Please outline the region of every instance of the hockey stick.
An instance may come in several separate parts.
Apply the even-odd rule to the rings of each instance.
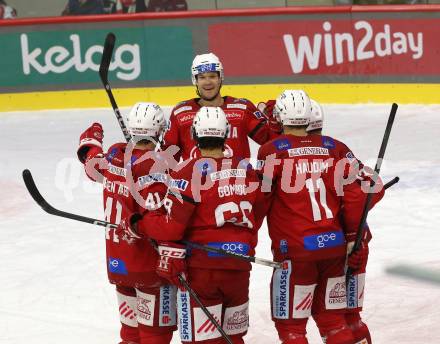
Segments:
[[[112,92],[108,79],[108,74],[110,66],[112,56],[115,45],[116,38],[113,33],[108,33],[105,40],[103,52],[99,70],[99,74],[104,87],[106,91],[112,107],[121,129],[126,140],[128,142],[130,141],[131,137],[126,126],[122,117],[119,109]]]
[[[400,178],[397,176],[395,177],[391,180],[385,184],[384,183],[384,188],[385,190],[391,187],[395,184],[399,182]]]
[[[78,221],[101,226],[108,228],[117,228],[117,225],[109,222],[67,212],[55,208],[46,201],[39,191],[35,183],[31,173],[28,169],[25,169],[22,174],[27,189],[34,200],[44,211],[52,215],[58,216]],[[258,264],[275,267],[277,268],[282,267],[282,264],[259,258],[237,254],[233,252],[193,243],[185,242],[184,243],[192,246],[197,245],[199,249],[208,248],[212,252],[228,255],[236,258],[241,259]]]
[[[96,225],[102,226],[108,228],[117,228],[117,225],[104,221],[70,213],[60,210],[55,208],[46,201],[39,191],[33,179],[31,172],[26,168],[22,173],[23,179],[27,189],[32,197],[39,206],[46,212],[52,215],[68,218],[74,220]]]
[[[208,252],[216,253],[250,262],[275,268],[283,268],[283,263],[273,261],[251,256],[236,253],[231,251],[227,251],[222,249],[206,245],[199,244],[188,241],[183,241],[183,243],[190,247],[207,251]],[[388,189],[398,182],[400,178],[397,176],[391,180],[384,185],[384,189]]]
[[[223,329],[206,307],[203,304],[196,293],[195,292],[189,285],[189,284],[182,275],[179,275],[178,277],[181,284],[187,289],[191,296],[201,308],[202,310],[209,319],[211,322],[217,329],[228,344],[233,344],[233,343],[230,338]]]
[[[274,268],[278,268],[282,269],[283,265],[282,263],[264,259],[246,255],[237,253],[206,245],[204,245],[188,241],[183,241],[184,244],[190,247],[202,250],[209,252],[215,253],[242,260],[255,263],[261,265],[268,266]]]
[[[379,152],[374,171],[375,172],[373,176],[372,181],[370,188],[373,188],[380,172],[381,164],[382,164],[391,131],[397,110],[398,106],[396,103],[393,103],[388,120]],[[373,193],[369,192],[364,206],[362,214],[360,223],[357,231],[355,243],[352,250],[350,254],[357,251],[361,244],[363,236],[364,236],[365,226],[368,214],[369,207],[372,199]],[[346,274],[346,286],[348,286],[353,273],[352,269],[348,266]]]
[[[95,219],[62,211],[55,208],[46,201],[39,191],[34,181],[30,170],[26,169],[21,173],[27,189],[34,200],[44,211],[52,215],[63,217],[78,221],[84,222],[109,228],[116,228],[117,225],[108,222]],[[179,280],[185,287],[207,316],[215,327],[217,328],[223,337],[229,344],[233,344],[231,340],[211,314],[208,309],[204,306],[194,291],[182,276],[179,276]]]

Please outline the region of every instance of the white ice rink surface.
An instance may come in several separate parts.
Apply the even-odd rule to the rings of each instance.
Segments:
[[[27,167],[32,171],[37,184],[48,201],[60,209],[92,217],[103,218],[100,189],[87,181],[75,156],[79,134],[94,121],[102,122],[105,130],[105,141],[107,145],[123,138],[111,110],[47,111],[24,113],[0,113],[0,228],[0,343],[15,344],[78,344],[118,343],[118,313],[114,289],[106,280],[103,228],[45,214],[30,198],[21,179],[21,171]],[[400,182],[387,192],[382,202],[370,213],[369,221],[374,237],[371,243],[363,317],[370,327],[374,343],[425,344],[440,344],[440,286],[386,275],[384,268],[401,262],[440,270],[440,106],[407,106],[399,108],[382,169],[383,180],[387,181],[397,175],[401,178]],[[374,167],[389,112],[390,105],[358,105],[354,106],[326,106],[325,133],[344,141],[360,159]],[[252,273],[250,299],[250,327],[246,342],[254,344],[278,343],[277,336],[270,318],[269,295],[270,268],[255,266]],[[271,259],[266,226],[261,229],[257,256]],[[313,322],[309,323],[309,343],[321,343]],[[172,343],[180,342],[176,333]]]

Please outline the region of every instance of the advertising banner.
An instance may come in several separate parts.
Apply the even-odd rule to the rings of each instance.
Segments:
[[[73,17],[7,21],[0,22],[0,44],[3,48],[0,57],[0,110],[35,109],[73,107],[97,107],[108,106],[108,100],[101,84],[98,73],[105,37],[110,31],[116,35],[116,43],[109,74],[110,83],[120,106],[128,106],[140,99],[170,105],[197,95],[191,81],[191,64],[195,55],[212,52],[218,55],[224,66],[225,78],[222,93],[249,98],[256,102],[276,97],[283,89],[298,88],[312,91],[317,100],[324,102],[355,103],[362,102],[440,103],[440,41],[438,35],[440,24],[440,6],[413,6],[373,6],[374,11],[370,11],[371,6],[301,7],[266,9],[173,12],[165,13],[142,13],[129,15]]]
[[[268,76],[317,75],[371,76],[440,75],[440,51],[440,42],[438,38],[440,19],[383,19],[379,20],[363,19],[355,20],[348,19],[344,20],[301,20],[260,22],[244,22],[214,24],[209,27],[209,36],[210,48],[219,54],[229,76]]]
[[[87,84],[99,82],[98,70],[102,54],[104,41],[109,29],[91,29],[79,30],[58,30],[34,31],[15,33],[0,33],[0,44],[8,49],[2,49],[0,56],[0,64],[2,68],[0,75],[0,88],[34,85],[40,87],[47,85],[82,85],[86,88]],[[166,81],[187,80],[189,75],[188,68],[193,58],[192,37],[190,30],[186,27],[162,27],[155,27],[115,28],[111,30],[116,34],[117,41],[112,62],[110,66],[110,80],[129,82]]]

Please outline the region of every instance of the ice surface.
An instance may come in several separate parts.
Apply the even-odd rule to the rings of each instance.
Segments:
[[[16,344],[94,343],[118,343],[118,314],[114,289],[107,281],[105,270],[104,237],[102,228],[48,215],[41,210],[28,195],[21,178],[21,171],[26,167],[32,171],[38,186],[48,201],[60,209],[92,217],[103,218],[100,189],[87,181],[75,156],[79,134],[93,121],[100,121],[105,129],[105,143],[110,144],[123,139],[113,114],[108,108],[95,110],[0,113],[1,145],[0,186],[0,224],[1,228],[0,251],[0,343]],[[400,182],[388,191],[384,199],[370,214],[369,223],[374,235],[368,268],[365,305],[363,315],[371,330],[374,342],[382,344],[397,343],[403,344],[440,343],[440,332],[437,327],[440,321],[440,286],[385,275],[384,269],[389,265],[404,263],[440,270],[440,192],[440,106],[416,106],[406,105],[399,108],[382,169],[383,180],[387,181],[397,175],[401,178]],[[390,109],[389,105],[367,105],[345,106],[326,106],[325,132],[345,142],[359,158],[373,166],[377,155]],[[246,338],[248,343],[256,344],[277,343],[277,336],[270,318],[269,295],[270,268],[255,265],[251,277],[250,310],[251,327]],[[262,227],[256,256],[270,259],[270,246],[266,227]],[[309,322],[309,343],[321,343],[314,324]],[[175,334],[173,343],[180,342]]]

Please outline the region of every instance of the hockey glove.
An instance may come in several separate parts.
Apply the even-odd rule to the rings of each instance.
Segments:
[[[125,241],[129,244],[133,244],[138,240],[143,238],[143,236],[136,231],[136,227],[135,223],[141,216],[140,214],[136,213],[135,212],[134,214],[122,219],[118,226],[116,230],[116,235],[120,238]]]
[[[158,249],[159,257],[157,262],[156,271],[159,276],[168,280],[172,284],[177,286],[181,288],[182,286],[179,280],[179,275],[182,275],[185,279],[186,273],[186,263],[185,258],[186,254],[186,250],[185,246],[174,242],[160,242],[158,245]]]
[[[376,173],[374,170],[367,166],[363,166],[359,171],[357,175],[356,174],[356,178],[358,182],[361,186],[364,192],[367,193],[371,192],[373,193],[377,193],[381,191],[383,187],[383,183],[381,179]],[[375,183],[373,187],[371,188],[372,184],[374,179]]]
[[[104,135],[103,133],[103,129],[100,123],[93,123],[90,127],[83,132],[80,137],[79,147],[78,148],[77,153],[79,160],[83,163],[86,161],[88,150],[94,147],[98,147],[102,152],[102,144]]]
[[[264,113],[266,116],[268,121],[270,132],[270,137],[272,138],[277,136],[281,134],[283,130],[282,124],[278,121],[273,112],[274,108],[275,102],[274,100],[269,100],[266,104],[265,111],[264,109]]]
[[[267,106],[268,105],[264,102],[259,102],[257,106],[257,109],[264,114],[265,114],[265,110]]]
[[[366,269],[365,268],[367,263],[368,255],[369,251],[368,244],[363,241],[362,241],[361,245],[357,251],[351,253],[351,251],[354,245],[354,242],[350,242],[347,246],[348,259],[347,260],[347,265],[355,272]],[[350,247],[350,252],[349,250]]]

